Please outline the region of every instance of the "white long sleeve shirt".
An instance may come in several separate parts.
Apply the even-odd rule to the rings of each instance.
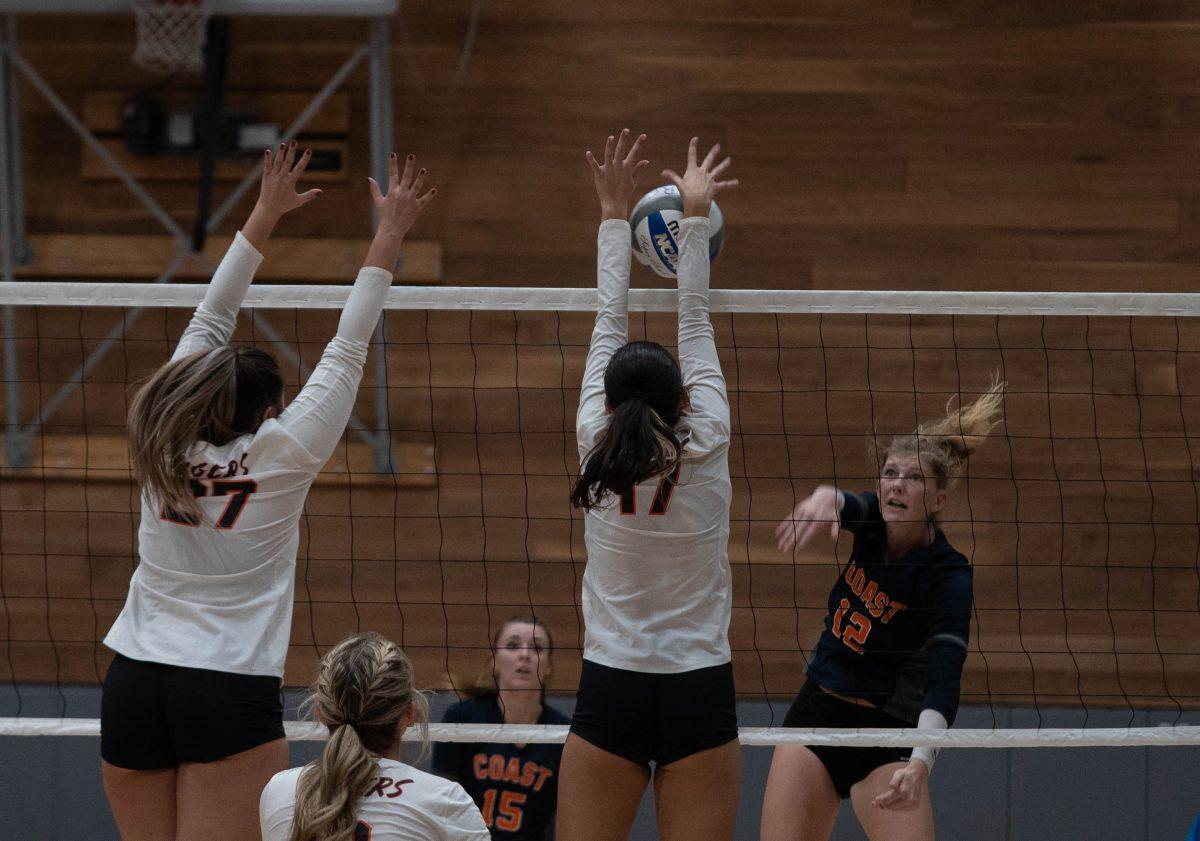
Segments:
[[[729,512],[732,495],[728,464],[730,421],[728,400],[708,313],[709,262],[707,217],[682,219],[679,236],[679,361],[690,404],[676,429],[684,445],[680,476],[672,491],[656,477],[635,487],[632,512],[624,514],[618,501],[610,498],[585,516],[585,537],[588,559],[583,581],[583,609],[586,626],[584,658],[609,667],[652,673],[677,673],[729,663],[728,632],[731,609],[731,576],[728,558]],[[598,312],[588,355],[576,425],[581,464],[608,427],[603,376],[611,356],[628,341],[628,297],[631,238],[628,224],[620,220],[603,221],[598,235]]]
[[[290,637],[299,521],[310,485],[340,440],[352,410],[370,340],[391,282],[391,274],[379,268],[362,268],[342,314],[337,331],[302,391],[277,419],[266,420],[257,430],[220,446],[198,441],[186,456],[199,503],[206,516],[202,525],[191,525],[168,519],[158,501],[142,494],[138,566],[133,575],[125,605],[104,641],[107,646],[133,659],[242,674],[282,676]],[[262,257],[239,232],[220,265],[171,359],[225,345],[233,333],[240,305]]]
[[[359,825],[365,830],[361,837],[368,837],[372,841],[490,841],[491,837],[478,808],[460,784],[428,773],[392,759],[379,759],[379,774],[359,799],[357,813]],[[278,772],[267,784],[260,797],[260,827],[263,841],[285,841],[289,838],[294,815],[298,784],[305,767]]]

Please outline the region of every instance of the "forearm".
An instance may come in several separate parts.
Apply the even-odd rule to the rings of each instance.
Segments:
[[[369,342],[378,320],[391,283],[391,273],[372,267],[365,267],[360,271],[340,318],[337,333],[329,344],[305,386],[279,420],[308,451],[323,463],[328,458],[342,436],[354,404],[369,346]]]
[[[921,729],[947,730],[950,724],[942,713],[934,709],[923,709],[920,714],[917,726]],[[919,760],[925,764],[930,773],[940,749],[930,747],[918,747],[913,750],[910,758]]]
[[[688,382],[689,367],[699,361],[719,366],[714,333],[709,316],[709,291],[710,263],[708,253],[709,223],[707,217],[689,217],[681,220],[679,238],[679,258],[677,267],[678,287],[678,320],[680,361],[685,382]]]
[[[370,246],[364,262],[364,268],[378,268],[392,274],[399,260],[404,238],[403,234],[398,234],[381,226],[375,235]]]
[[[628,223],[622,219],[602,221],[598,235],[597,280],[598,305],[596,320],[589,347],[581,396],[580,416],[602,412],[604,399],[603,376],[608,363],[614,353],[628,341],[628,296],[631,249],[631,237]]]
[[[263,252],[268,241],[277,223],[282,216],[281,212],[267,208],[259,201],[255,206],[241,231],[246,240],[259,252]]]
[[[241,232],[235,237],[208,286],[203,300],[195,312],[172,357],[179,358],[186,355],[226,344],[232,335],[243,299],[262,260],[262,254]]]

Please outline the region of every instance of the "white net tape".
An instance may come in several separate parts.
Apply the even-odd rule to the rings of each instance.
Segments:
[[[836,291],[712,290],[711,311],[717,313],[769,313],[941,315],[1124,316],[1200,317],[1200,293],[1075,293]],[[402,310],[595,311],[597,303],[595,288],[495,287],[394,287],[390,292],[384,308]],[[22,281],[0,284],[0,305],[116,307],[194,307],[204,298],[206,284],[149,284]],[[290,309],[338,309],[345,305],[350,286],[271,285],[251,287],[244,300],[245,308]],[[678,308],[674,290],[634,289],[629,296],[631,311],[672,312]]]
[[[203,68],[203,52],[210,13],[204,0],[132,0],[137,30],[137,45],[131,60],[137,65],[153,72],[166,73],[199,73]]]
[[[1200,744],[1200,726],[1147,727],[1071,729],[955,729],[949,730],[893,729],[843,730],[828,728],[743,727],[739,731],[739,742],[744,746],[769,746],[793,744],[856,747],[1012,748],[1045,747],[1187,746]],[[429,734],[432,741],[474,743],[564,743],[569,727],[562,725],[430,724]],[[95,737],[100,735],[100,722],[95,719],[45,718],[0,718],[0,736],[56,736]],[[328,729],[319,723],[307,721],[289,721],[284,723],[287,738],[292,741],[324,741],[328,736]],[[414,728],[405,734],[405,741],[418,741],[421,737]]]

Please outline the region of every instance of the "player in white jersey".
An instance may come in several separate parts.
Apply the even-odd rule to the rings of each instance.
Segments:
[[[371,182],[380,225],[340,318],[338,330],[299,396],[284,408],[282,379],[274,359],[260,349],[228,346],[242,301],[273,227],[283,214],[314,199],[318,191],[297,194],[295,185],[310,157],[308,151],[296,162],[295,144],[266,155],[259,201],[225,256],[170,361],[151,376],[135,396],[129,417],[131,460],[142,490],[139,558],[124,607],[104,642],[117,653],[106,676],[101,709],[103,776],[109,800],[123,839],[257,839],[256,796],[273,773],[287,766],[280,689],[290,632],[299,520],[310,485],[343,434],[403,238],[434,191],[421,195],[422,179],[410,155],[401,178],[394,154],[387,197]]]
[[[628,130],[608,139],[602,165],[588,153],[602,210],[598,247],[598,311],[585,370],[577,421],[577,439],[582,467],[571,501],[584,510],[588,561],[583,584],[585,651],[576,708],[560,771],[558,841],[606,841],[627,836],[652,771],[658,822],[662,839],[732,839],[740,769],[734,690],[728,636],[731,602],[731,578],[727,550],[731,488],[728,465],[729,406],[708,312],[709,260],[709,210],[715,193],[738,182],[718,180],[730,161],[717,162],[717,146],[698,164],[696,138],[691,140],[685,174],[662,173],[679,187],[685,212],[678,234],[678,362],[656,342],[628,342],[628,293],[632,235],[626,216],[638,173],[648,163],[637,158],[643,135],[628,146]]]
[[[428,707],[423,695],[415,689],[411,662],[396,644],[377,634],[359,634],[346,639],[322,659],[312,697],[317,719],[331,730],[321,757],[305,766],[276,773],[262,791],[259,808],[262,841],[490,841],[490,834],[476,805],[459,783],[425,772],[401,761],[401,744],[404,732],[415,725],[427,736]]]

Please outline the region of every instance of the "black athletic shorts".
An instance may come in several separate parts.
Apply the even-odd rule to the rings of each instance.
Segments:
[[[662,766],[738,739],[732,666],[727,664],[687,672],[668,674],[645,673],[608,667],[584,659],[576,703],[570,731],[599,748],[643,766],[653,763]]]
[[[235,674],[134,660],[117,653],[107,673],[103,688],[101,714],[101,756],[110,764],[131,770],[147,770],[173,767],[185,762],[212,762],[284,737],[281,683],[278,677]]]
[[[784,727],[813,728],[904,728],[915,726],[871,707],[859,706],[824,692],[810,679],[804,685],[788,711],[783,723]],[[911,753],[911,748],[807,746],[823,764],[832,780],[837,794],[843,799],[849,798],[852,786],[866,777],[877,768],[890,763],[906,761]]]

